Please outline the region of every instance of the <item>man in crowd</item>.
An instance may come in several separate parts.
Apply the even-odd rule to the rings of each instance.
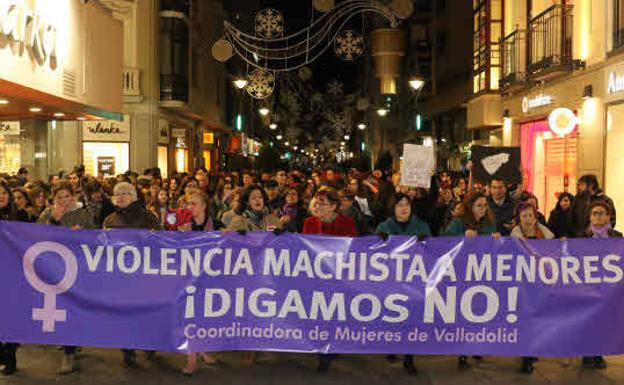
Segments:
[[[575,226],[578,232],[586,231],[589,219],[589,209],[593,203],[601,201],[607,204],[610,209],[611,226],[615,228],[616,222],[616,210],[613,201],[600,189],[597,176],[589,173],[580,177],[577,184],[577,193],[573,208]]]
[[[504,180],[499,177],[494,177],[490,183],[490,196],[488,199],[488,203],[496,218],[496,222],[497,232],[504,236],[509,236],[514,226],[513,216],[514,214],[514,208],[517,202],[509,196],[506,185]]]

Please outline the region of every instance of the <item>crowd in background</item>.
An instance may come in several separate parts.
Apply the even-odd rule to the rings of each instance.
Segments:
[[[0,220],[32,222],[78,229],[116,229],[135,228],[176,231],[236,231],[243,235],[251,231],[273,231],[277,236],[284,232],[355,237],[375,234],[385,240],[391,235],[407,235],[421,238],[441,236],[509,236],[521,239],[544,239],[581,237],[602,238],[622,236],[615,230],[616,212],[613,203],[601,190],[596,175],[585,175],[578,179],[576,196],[566,192],[559,193],[557,205],[547,216],[541,211],[538,199],[520,185],[511,185],[496,177],[484,185],[471,180],[470,175],[443,172],[433,175],[429,189],[401,186],[399,173],[376,171],[366,174],[355,171],[340,173],[333,167],[310,172],[279,170],[272,173],[249,171],[211,175],[203,168],[191,173],[177,173],[163,179],[158,168],[147,169],[141,174],[130,172],[110,178],[97,178],[85,174],[84,167],[78,166],[70,172],[51,176],[46,182],[29,177],[24,168],[16,175],[0,175]],[[16,351],[18,344],[0,344],[0,364],[8,376],[17,369]],[[189,354],[183,372],[189,375],[194,372],[200,357],[209,365],[218,361],[212,354]],[[59,371],[64,374],[74,372],[76,347],[65,347]],[[590,368],[606,368],[603,357],[583,357],[583,366]],[[328,371],[335,355],[319,355],[319,371]],[[123,365],[130,367],[136,364],[136,352],[123,349]],[[535,358],[523,357],[521,369],[527,373],[532,372]],[[409,373],[416,373],[413,357],[405,356],[403,365]],[[468,357],[461,356],[458,362],[460,370],[469,368]],[[251,364],[255,358],[255,353],[246,353],[244,359]],[[146,352],[147,359],[153,358],[154,352]]]

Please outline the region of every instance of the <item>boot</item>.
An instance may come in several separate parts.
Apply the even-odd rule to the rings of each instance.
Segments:
[[[594,364],[596,369],[605,369],[607,368],[607,364],[603,357],[601,356],[597,356],[595,357],[594,358]]]
[[[523,356],[522,361],[521,371],[526,374],[530,374],[532,373],[534,369],[533,364],[534,360],[532,358],[528,357],[524,357]]]
[[[59,374],[64,375],[66,375],[74,372],[75,370],[75,355],[73,354],[64,354],[62,358],[61,365],[60,364]]]
[[[403,366],[406,371],[409,375],[415,375],[419,372],[418,371],[414,363],[413,356],[407,354],[404,358]]]
[[[4,361],[2,362],[5,366],[3,370],[3,375],[8,376],[14,374],[17,370],[17,364],[16,355],[17,345],[7,344],[4,350]]]
[[[470,365],[467,360],[468,360],[468,357],[466,356],[460,356],[458,360],[458,369],[462,371],[469,370],[471,366]]]
[[[134,367],[136,363],[136,356],[134,350],[123,349],[122,351],[123,355],[123,367],[127,369],[128,368]]]

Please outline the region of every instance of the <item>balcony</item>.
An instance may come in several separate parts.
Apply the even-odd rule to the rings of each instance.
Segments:
[[[624,29],[616,29],[613,34],[612,47],[612,51],[621,51],[624,47]]]
[[[177,75],[160,75],[160,99],[162,107],[169,107],[173,108],[180,107],[184,107],[188,103],[189,87],[185,77]]]
[[[544,80],[562,73],[571,71],[574,67],[574,62],[572,54],[573,19],[572,11],[573,5],[554,5],[531,20],[528,36],[528,42],[529,46],[528,55],[527,74],[533,80]]]
[[[510,90],[515,87],[522,86],[526,81],[526,48],[527,30],[517,30],[502,39],[500,43],[501,48],[502,66],[502,72],[499,85],[501,89],[505,89]]]
[[[140,102],[142,99],[140,84],[140,70],[137,68],[123,67],[123,75],[122,86],[123,90],[124,102]]]

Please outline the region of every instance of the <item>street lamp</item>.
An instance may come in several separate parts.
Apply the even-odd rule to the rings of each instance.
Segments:
[[[266,107],[262,106],[264,107],[259,108],[259,113],[263,116],[267,116],[270,112],[270,110]]]
[[[410,87],[415,91],[419,91],[423,88],[425,84],[425,80],[422,78],[417,76],[413,76],[415,77],[410,78],[409,83]]]
[[[378,116],[383,117],[384,117],[388,114],[389,110],[385,107],[382,107],[378,108],[376,112],[377,112]]]
[[[276,138],[277,140],[281,140],[282,139],[282,135],[277,135]]]
[[[275,130],[277,128],[277,124],[273,123],[272,122],[269,126],[269,127],[271,130]]]
[[[344,135],[344,139],[347,140],[351,139],[350,138],[350,136],[348,135]]]
[[[248,84],[248,80],[243,77],[238,77],[234,79],[233,83],[236,88],[240,90],[244,89],[247,85]]]
[[[364,123],[360,123],[359,122],[358,127],[360,130],[364,130],[366,129],[366,125]]]

